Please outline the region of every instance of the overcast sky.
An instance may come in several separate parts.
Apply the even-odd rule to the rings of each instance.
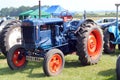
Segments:
[[[41,0],[41,4],[44,5],[59,5],[66,9],[76,11],[81,11],[85,10],[92,11],[107,10],[114,10],[116,9],[114,4],[116,3],[120,3],[120,0]],[[19,7],[23,5],[26,6],[32,6],[37,5],[39,0],[0,0],[0,10],[1,8],[10,7]]]

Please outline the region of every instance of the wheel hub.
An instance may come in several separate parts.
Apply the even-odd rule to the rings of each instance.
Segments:
[[[23,53],[22,54],[20,50],[16,50],[14,53],[13,58],[12,57],[13,62],[15,65],[15,66],[19,67],[23,65],[24,64],[26,59]]]
[[[51,58],[50,63],[50,68],[51,72],[55,73],[55,72],[59,71],[60,68],[62,64],[62,60],[60,55],[56,54]]]
[[[94,52],[96,50],[97,42],[95,36],[91,33],[89,37],[88,44],[88,48],[90,52]]]

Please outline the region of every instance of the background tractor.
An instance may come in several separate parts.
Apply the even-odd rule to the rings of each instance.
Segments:
[[[116,34],[118,35],[116,35],[117,39],[117,43],[120,44],[120,34],[118,24],[118,8],[120,5],[120,4],[115,4],[117,8],[117,23],[116,24],[117,28],[114,30],[116,30]],[[120,56],[119,54],[116,64],[116,68],[117,80],[120,80]],[[120,49],[120,46],[119,47]]]
[[[118,43],[118,47],[120,50],[120,23],[118,17],[118,10],[119,4],[115,4],[117,8],[116,13],[116,20],[113,21],[113,22],[103,25],[102,24],[102,28],[104,32],[104,43],[105,41],[104,46],[104,52],[109,54],[110,53],[114,53],[115,52],[115,48]]]
[[[20,25],[21,27],[21,21],[20,20],[12,19],[8,19],[10,20],[5,20],[1,21],[0,28],[0,48],[2,53],[6,56],[7,52],[13,45],[17,44],[21,44],[21,30]]]
[[[92,20],[90,19],[80,20],[76,26],[76,24],[73,26],[67,26],[68,21],[66,20],[71,20],[72,18],[72,16],[67,14],[69,12],[65,12],[61,14],[61,18],[54,18],[28,19],[23,21],[22,24],[21,28],[22,38],[22,43],[21,45],[17,44],[10,48],[7,54],[7,62],[10,68],[13,70],[21,69],[25,67],[28,61],[35,61],[39,62],[41,60],[39,59],[44,59],[43,62],[43,69],[44,73],[48,76],[53,76],[57,75],[62,72],[65,62],[64,56],[71,53],[76,52],[77,56],[78,55],[82,65],[87,65],[99,63],[98,62],[102,54],[103,46],[103,36],[101,28]]]
[[[20,15],[19,16],[19,20],[15,19],[13,19],[9,17],[9,20],[8,18],[1,20],[0,25],[0,48],[2,53],[6,56],[8,51],[13,45],[17,44],[21,44],[21,28],[20,28],[22,20],[26,19],[28,16],[24,17]],[[38,15],[34,13],[33,13],[34,16]]]

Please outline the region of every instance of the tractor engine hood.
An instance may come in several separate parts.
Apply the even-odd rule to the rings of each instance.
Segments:
[[[33,50],[39,47],[46,48],[50,47],[52,45],[51,40],[51,30],[40,30],[43,28],[40,28],[44,25],[60,24],[63,24],[63,20],[60,18],[44,18],[42,19],[32,19],[24,20],[22,23],[22,28],[21,26],[22,30],[22,35],[23,39],[22,43],[23,41],[23,47],[24,45],[26,49],[27,47],[27,50]]]
[[[22,26],[38,26],[46,24],[59,23],[63,23],[63,19],[59,18],[43,18],[39,19],[27,19],[22,22]]]

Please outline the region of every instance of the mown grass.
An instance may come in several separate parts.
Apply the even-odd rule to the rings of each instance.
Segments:
[[[62,72],[62,73],[57,76],[52,77],[48,77],[43,73],[42,66],[42,60],[41,63],[33,62],[29,62],[25,69],[21,70],[13,70],[15,71],[10,70],[7,64],[6,60],[2,54],[0,57],[0,80],[116,80],[116,75],[115,70],[116,64],[116,60],[119,53],[119,51],[118,51],[114,54],[103,54],[98,64],[89,66],[82,66],[80,62],[78,60],[78,56],[74,55],[69,55],[65,56],[65,67]]]

